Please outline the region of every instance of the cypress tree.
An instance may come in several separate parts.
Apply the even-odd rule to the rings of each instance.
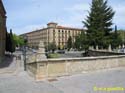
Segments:
[[[108,46],[110,42],[110,33],[112,30],[111,26],[112,26],[113,23],[112,22],[113,17],[115,13],[111,7],[107,5],[107,0],[92,0],[92,3],[91,8],[89,14],[85,20],[86,21],[83,21],[84,24],[87,29],[87,36],[89,40],[89,45],[93,46],[94,44],[94,46],[98,45],[99,47],[104,48]]]
[[[9,34],[6,30],[6,48],[5,48],[8,53],[9,51]]]
[[[120,35],[117,30],[117,26],[115,24],[115,31],[111,33],[111,38],[112,42],[111,40],[112,49],[114,49],[118,48],[118,46],[122,44],[122,37],[121,39]]]
[[[77,48],[75,49],[80,50],[81,44],[82,43],[81,40],[81,35],[79,35],[75,37],[74,48]]]
[[[10,51],[11,53],[15,52],[15,45],[13,37],[12,29],[10,29],[10,36],[9,34],[10,42]]]
[[[72,37],[70,35],[67,42],[67,45],[68,51],[71,49],[73,44],[72,43]]]

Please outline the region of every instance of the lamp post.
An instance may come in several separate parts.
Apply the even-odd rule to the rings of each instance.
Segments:
[[[25,43],[23,51],[24,61],[24,71],[28,70],[26,68],[26,54],[27,50],[26,52],[27,40],[27,36],[24,36],[24,43]]]

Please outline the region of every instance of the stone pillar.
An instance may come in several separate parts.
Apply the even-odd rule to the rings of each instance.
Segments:
[[[108,51],[111,52],[112,51],[111,47],[111,43],[108,48]]]
[[[89,46],[89,50],[92,50],[91,46]]]
[[[121,49],[121,45],[119,45],[119,49]]]
[[[94,47],[93,46],[89,46],[89,50],[94,50]]]
[[[125,47],[124,43],[122,46],[123,49]]]
[[[45,47],[43,41],[40,41],[38,48],[37,55],[36,53],[37,57],[36,55],[36,61],[40,61],[44,59],[46,59],[45,51]]]
[[[93,49],[91,50],[94,50],[94,46],[90,47]]]
[[[96,50],[100,50],[98,48],[98,45],[96,45]]]

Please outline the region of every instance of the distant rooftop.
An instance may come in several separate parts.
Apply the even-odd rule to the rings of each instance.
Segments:
[[[51,28],[63,29],[74,30],[83,30],[83,29],[71,27],[61,26],[57,24],[59,23],[54,22],[50,22],[48,23],[46,28],[42,28],[37,30],[26,33],[20,35],[22,35],[27,34],[40,31],[44,29]]]
[[[81,30],[83,29],[71,27],[61,26],[57,26],[58,29],[73,29],[77,30]]]

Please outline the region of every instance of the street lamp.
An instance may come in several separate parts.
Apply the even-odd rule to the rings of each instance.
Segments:
[[[23,51],[24,63],[24,71],[26,71],[26,54],[27,50],[26,52],[27,42],[27,36],[24,36],[24,45],[25,43]]]

